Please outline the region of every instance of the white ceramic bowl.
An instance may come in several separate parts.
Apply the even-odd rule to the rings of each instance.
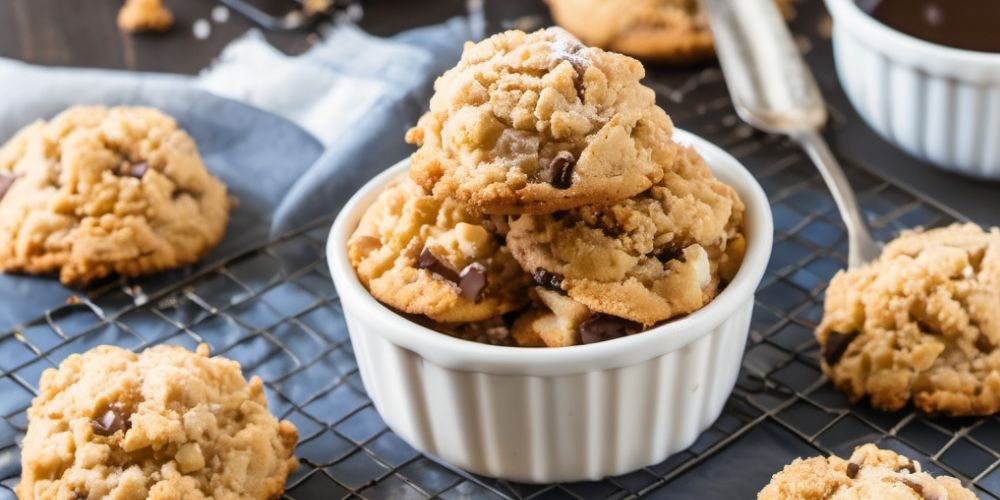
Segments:
[[[979,178],[1000,179],[1000,55],[952,48],[925,41],[890,28],[868,15],[851,0],[825,0],[833,20],[833,42],[835,62],[841,84],[852,103],[868,124],[886,139],[912,155],[952,171]]]
[[[346,243],[365,210],[390,180],[404,173],[410,164],[406,159],[370,181],[347,203],[333,225],[327,249],[330,268],[340,297],[364,386],[388,426],[413,447],[477,474],[528,482],[546,482],[597,479],[657,463],[692,444],[718,417],[735,382],[750,325],[755,292],[771,254],[773,225],[767,197],[752,176],[733,158],[720,149],[686,132],[676,131],[677,141],[695,145],[720,179],[735,187],[747,206],[747,254],[738,275],[715,300],[696,313],[642,333],[599,343],[561,348],[523,348],[494,346],[456,339],[408,321],[373,299],[357,278],[346,254]]]

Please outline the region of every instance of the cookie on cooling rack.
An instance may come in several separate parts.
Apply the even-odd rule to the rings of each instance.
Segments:
[[[973,492],[963,487],[957,479],[945,476],[934,477],[921,470],[920,464],[892,451],[880,449],[871,443],[856,448],[848,461],[834,456],[797,459],[773,476],[769,484],[758,493],[757,500],[799,500],[854,499],[973,500],[977,498]]]
[[[114,274],[132,277],[194,263],[221,241],[228,222],[229,206],[226,187],[206,170],[193,139],[178,126],[174,119],[155,109],[140,107],[71,107],[48,122],[39,121],[21,130],[0,149],[0,271],[42,274],[57,272],[63,284],[80,285]]]
[[[923,412],[956,416],[988,415],[1000,410],[1000,241],[1000,229],[985,231],[973,224],[957,225],[924,231],[907,231],[886,246],[878,260],[865,267],[841,272],[833,278],[826,293],[824,317],[816,333],[821,347],[823,369],[837,387],[855,401],[867,396],[875,407],[891,411],[900,409],[911,401]]]
[[[46,370],[41,377],[39,393],[28,410],[28,429],[22,445],[22,480],[15,490],[21,500],[104,498],[137,499],[224,498],[271,499],[281,496],[287,476],[298,464],[293,454],[297,439],[296,427],[288,421],[277,421],[269,412],[260,378],[244,379],[237,361],[208,357],[209,346],[202,344],[195,354],[179,346],[157,346],[138,354],[113,346],[103,346],[66,358],[57,369]]]

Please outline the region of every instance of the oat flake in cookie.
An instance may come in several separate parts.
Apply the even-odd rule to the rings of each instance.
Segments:
[[[453,200],[439,200],[406,177],[388,186],[368,209],[348,242],[348,255],[360,279],[376,299],[403,313],[425,315],[435,321],[446,323],[465,323],[486,320],[521,307],[526,303],[530,279],[515,262],[492,221]]]
[[[870,443],[856,448],[848,461],[834,456],[797,459],[773,476],[769,484],[758,493],[757,500],[847,500],[851,499],[936,500],[976,500],[976,495],[955,478],[944,476],[934,477],[922,471],[919,463],[889,450],[883,450]]]
[[[297,429],[288,421],[277,421],[268,410],[261,380],[257,376],[246,382],[236,361],[208,357],[208,346],[202,344],[195,354],[179,346],[157,346],[138,354],[112,346],[100,346],[85,353],[71,355],[56,368],[42,373],[39,393],[28,410],[28,430],[22,446],[22,480],[15,490],[20,499],[181,499],[272,499],[281,496],[287,476],[298,465],[293,455],[297,439]]]
[[[655,105],[655,92],[639,83],[645,72],[641,64],[633,58],[588,47],[559,27],[526,34],[517,30],[498,34],[476,44],[467,44],[459,64],[437,79],[429,110],[407,134],[407,141],[420,146],[411,158],[413,180],[439,197],[449,197],[490,214],[549,213],[586,204],[616,202],[646,190],[663,176],[662,166],[670,164],[676,148],[671,140],[673,127],[665,112]]]
[[[713,299],[723,285],[732,279],[741,264],[745,246],[742,226],[744,205],[732,188],[716,179],[697,152],[689,148],[681,148],[675,162],[665,169],[665,176],[652,188],[632,198],[607,206],[587,206],[548,215],[525,215],[511,219],[507,242],[514,256],[524,269],[532,272],[541,305],[552,314],[538,313],[513,325],[516,332],[535,331],[550,347],[601,341],[635,333],[663,321],[698,310]]]
[[[155,109],[138,107],[73,107],[47,122],[39,121],[21,130],[0,149],[0,272],[58,273],[63,284],[82,285],[111,274],[135,276],[192,264],[220,242],[227,226],[229,205],[225,186],[206,170],[192,138],[179,128],[172,118]]]
[[[855,401],[867,396],[875,407],[886,410],[899,410],[911,401],[923,412],[956,416],[987,415],[1000,411],[1000,242],[1000,229],[985,231],[972,224],[957,225],[925,231],[908,231],[887,245],[878,261],[862,268],[841,272],[833,278],[826,293],[824,317],[817,331],[824,370],[838,388]]]

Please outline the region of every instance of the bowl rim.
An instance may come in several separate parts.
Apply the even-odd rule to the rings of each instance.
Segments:
[[[679,143],[693,146],[706,160],[715,175],[738,191],[746,206],[745,231],[748,244],[744,260],[736,276],[718,296],[700,310],[641,333],[598,343],[558,348],[527,348],[490,345],[451,337],[407,320],[376,300],[361,283],[347,255],[347,242],[363,212],[388,182],[406,171],[410,159],[404,159],[366,183],[344,206],[333,224],[327,244],[328,263],[346,316],[361,315],[368,326],[362,334],[375,333],[394,343],[416,352],[428,360],[453,369],[545,375],[630,365],[680,349],[697,340],[740,312],[741,307],[750,302],[769,262],[773,239],[773,220],[766,194],[748,170],[727,152],[693,134],[675,128],[674,139]]]
[[[957,65],[948,69],[962,70],[961,65],[972,64],[991,71],[992,76],[1000,75],[1000,67],[1000,53],[983,52],[953,47],[925,40],[903,32],[884,24],[865,11],[852,0],[824,0],[835,25],[840,22],[851,30],[863,33],[869,45],[879,46],[881,52],[892,53],[896,58],[911,52],[909,62],[923,66],[937,62],[946,62]]]

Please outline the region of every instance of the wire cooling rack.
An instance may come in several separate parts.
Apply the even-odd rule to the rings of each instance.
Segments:
[[[679,71],[650,70],[650,82],[675,122],[727,149],[752,171],[772,200],[776,232],[773,257],[758,293],[750,337],[737,385],[720,418],[695,444],[664,462],[601,481],[551,485],[528,485],[475,476],[439,463],[404,444],[380,419],[362,387],[337,295],[327,270],[323,248],[330,217],[178,283],[118,282],[93,291],[14,330],[0,333],[0,498],[11,498],[20,473],[19,445],[27,426],[25,414],[42,371],[75,353],[106,343],[137,350],[164,342],[192,347],[206,341],[215,353],[240,361],[246,373],[263,377],[272,413],[296,423],[302,438],[296,452],[301,464],[288,480],[287,498],[623,498],[648,495],[664,498],[752,498],[776,470],[797,456],[825,453],[847,454],[858,443],[873,441],[916,458],[933,472],[953,475],[972,484],[982,497],[1000,498],[1000,422],[994,417],[978,419],[932,419],[913,412],[881,413],[864,404],[852,406],[821,375],[813,332],[822,312],[823,288],[835,272],[846,264],[846,237],[832,200],[806,157],[784,138],[757,133],[736,119],[717,68]],[[957,218],[946,209],[848,163],[846,171],[879,238],[889,239],[905,227],[947,225]],[[834,127],[849,126],[834,119]]]

